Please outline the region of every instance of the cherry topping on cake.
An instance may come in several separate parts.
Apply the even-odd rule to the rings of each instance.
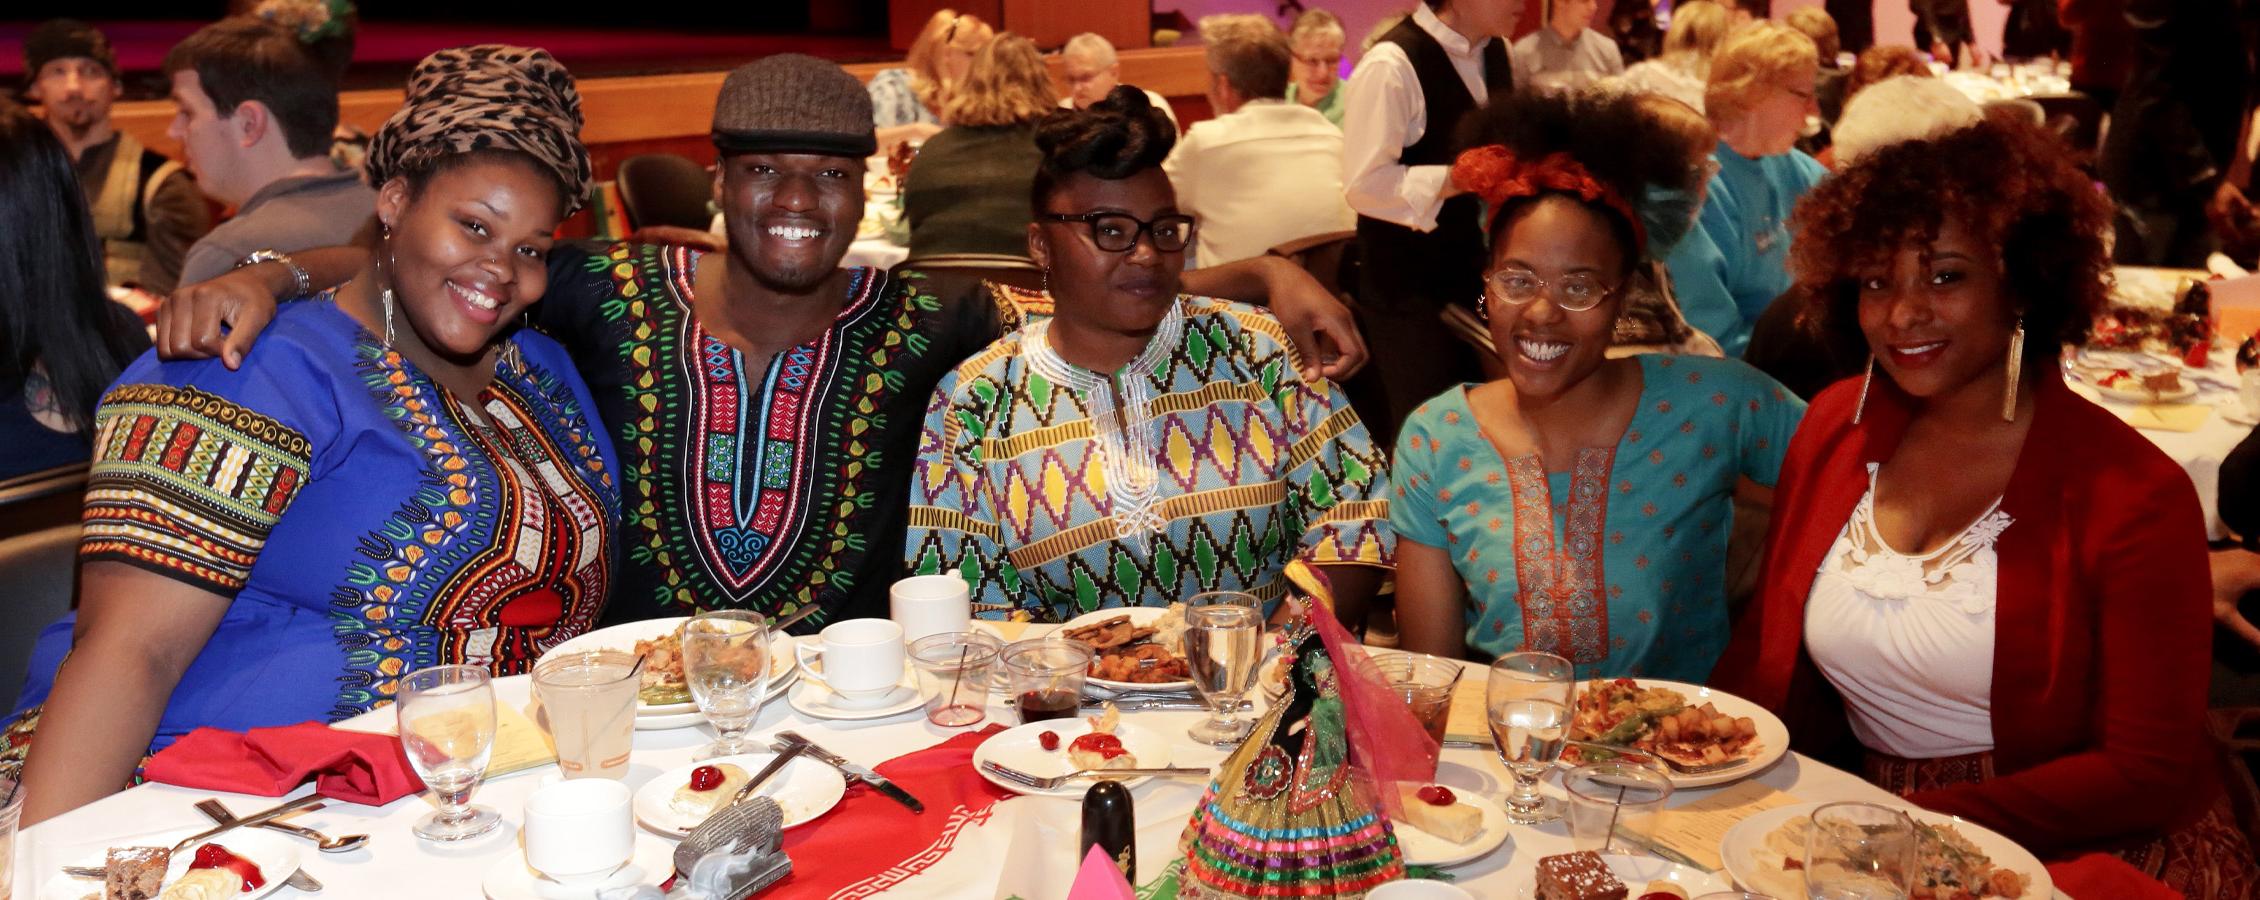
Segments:
[[[1089,733],[1076,738],[1071,745],[1071,749],[1097,754],[1105,759],[1112,759],[1128,753],[1120,739],[1114,735],[1102,733]]]
[[[725,776],[718,767],[709,765],[695,768],[691,774],[689,784],[691,790],[700,792],[713,790],[723,783]]]
[[[1449,788],[1439,785],[1428,785],[1419,789],[1416,795],[1422,801],[1435,806],[1450,806],[1456,802],[1456,796]]]
[[[256,890],[265,884],[261,871],[256,864],[235,854],[220,844],[206,844],[198,848],[189,869],[228,869],[242,880],[241,890],[245,892]]]

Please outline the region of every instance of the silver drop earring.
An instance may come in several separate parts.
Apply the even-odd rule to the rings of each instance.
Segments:
[[[389,286],[381,290],[380,296],[384,315],[384,323],[383,346],[388,351],[393,349],[395,338],[394,313],[394,292]]]
[[[393,349],[395,340],[394,307],[394,292],[391,285],[396,265],[393,249],[390,245],[390,230],[388,224],[382,227],[382,237],[387,253],[387,263],[385,273],[386,286],[381,290],[380,295],[384,316],[383,347],[389,351]]]

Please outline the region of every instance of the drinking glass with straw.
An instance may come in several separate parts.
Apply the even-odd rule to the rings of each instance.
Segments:
[[[944,727],[961,727],[976,724],[985,719],[992,670],[1002,650],[1002,641],[984,632],[949,632],[926,636],[911,643],[910,654],[925,700],[925,712],[929,722]]]
[[[1568,827],[1575,849],[1609,854],[1620,836],[1643,848],[1653,844],[1657,822],[1674,789],[1666,773],[1644,764],[1615,760],[1581,765],[1564,776],[1564,785],[1568,798]]]

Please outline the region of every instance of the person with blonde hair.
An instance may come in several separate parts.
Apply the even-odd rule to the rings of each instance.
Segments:
[[[1327,10],[1312,8],[1299,15],[1289,29],[1288,38],[1292,60],[1291,78],[1285,93],[1286,102],[1314,108],[1338,128],[1342,125],[1343,112],[1339,70],[1346,46],[1346,34],[1339,18]]]
[[[875,124],[882,147],[906,140],[923,140],[941,131],[947,97],[966,76],[976,53],[994,37],[994,29],[977,17],[942,8],[931,17],[912,44],[904,66],[879,70],[866,86],[873,103]]]
[[[1086,109],[1109,94],[1113,88],[1121,84],[1119,59],[1115,47],[1105,37],[1086,31],[1069,38],[1060,51],[1064,78],[1069,88],[1067,96],[1060,98],[1057,105],[1061,108]],[[1154,91],[1142,89],[1152,106],[1162,112],[1174,128],[1180,128],[1173,110],[1164,97]]]
[[[1805,35],[1815,43],[1819,70],[1816,92],[1823,122],[1834,123],[1847,97],[1845,90],[1850,68],[1840,65],[1842,46],[1837,22],[1822,8],[1814,6],[1792,10],[1783,18],[1783,23]],[[1826,145],[1826,133],[1824,129],[1819,144],[1813,146],[1815,150]]]
[[[1041,156],[1033,140],[1035,123],[1054,109],[1051,80],[1040,52],[1028,37],[1007,32],[993,39],[977,53],[966,75],[944,104],[943,115],[951,124],[926,142],[904,179],[904,213],[910,229],[910,260],[942,254],[978,253],[1020,256],[1026,253],[1025,229],[1032,216],[1029,188]]]
[[[1218,117],[1191,127],[1162,166],[1173,185],[1180,209],[1200,220],[1199,240],[1193,249],[1196,268],[1261,256],[1273,247],[1308,236],[1354,229],[1355,217],[1344,199],[1341,176],[1344,135],[1316,109],[1285,101],[1291,65],[1290,42],[1268,18],[1258,15],[1217,15],[1199,20],[1210,75],[1209,100]]]
[[[1785,223],[1797,201],[1828,171],[1794,146],[1809,116],[1816,115],[1817,52],[1812,40],[1792,28],[1763,21],[1734,32],[1713,55],[1705,91],[1704,111],[1721,137],[1712,157],[1718,168],[1707,185],[1707,197],[1695,227],[1666,258],[1676,297],[1691,324],[1713,337],[1729,355],[1741,356],[1757,318],[1791,283],[1785,263],[1792,242]]]
[[[1703,95],[1712,55],[1731,29],[1731,15],[1725,7],[1710,0],[1694,0],[1674,8],[1659,57],[1632,65],[1610,83],[1635,92],[1660,94],[1682,102],[1699,112],[1704,108]]]

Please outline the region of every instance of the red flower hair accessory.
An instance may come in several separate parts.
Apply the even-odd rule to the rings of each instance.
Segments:
[[[1589,202],[1598,201],[1621,215],[1631,224],[1636,252],[1646,247],[1645,228],[1630,203],[1566,153],[1553,153],[1534,161],[1520,158],[1501,145],[1486,145],[1463,152],[1451,167],[1452,180],[1480,198],[1491,211],[1492,222],[1507,201],[1553,191],[1573,194]]]

